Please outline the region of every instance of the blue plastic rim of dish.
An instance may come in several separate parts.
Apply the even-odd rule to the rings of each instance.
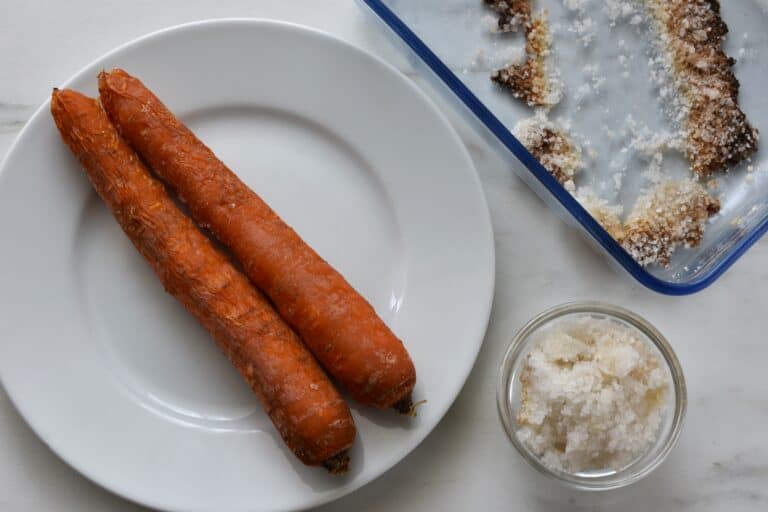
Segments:
[[[411,29],[408,25],[381,0],[359,0],[370,8],[423,62],[438,78],[507,149],[512,152],[534,177],[581,226],[590,236],[612,256],[621,267],[647,288],[666,295],[688,295],[701,291],[713,283],[768,231],[768,217],[764,220],[746,236],[723,253],[717,262],[702,275],[688,282],[670,282],[655,276],[635,261],[580,204],[550,174],[531,154],[510,131]]]

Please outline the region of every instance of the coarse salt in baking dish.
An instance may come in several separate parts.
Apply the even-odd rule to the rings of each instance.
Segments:
[[[711,284],[768,229],[768,159],[759,134],[768,130],[768,100],[762,92],[764,76],[768,76],[768,35],[763,28],[768,20],[768,1],[662,0],[362,0],[407,48],[417,64],[422,64],[494,147],[510,158],[510,166],[569,222],[581,228],[623,268],[644,285],[659,292],[680,295],[694,293]]]

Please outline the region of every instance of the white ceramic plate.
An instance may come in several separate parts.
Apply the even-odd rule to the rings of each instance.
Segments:
[[[12,400],[37,434],[68,463],[99,484],[130,499],[158,508],[177,510],[286,510],[313,506],[345,495],[390,469],[425,438],[451,405],[472,367],[485,333],[493,292],[494,265],[492,231],[480,184],[463,145],[441,114],[408,80],[383,62],[328,35],[292,25],[258,20],[217,20],[171,28],[136,40],[99,59],[64,85],[96,95],[96,73],[118,65],[142,78],[195,132],[367,298],[408,347],[419,373],[415,399],[428,399],[415,420],[353,406],[359,434],[351,453],[353,470],[341,479],[301,465],[279,440],[251,392],[191,316],[167,294],[94,193],[79,165],[60,140],[46,104],[33,116],[5,160],[0,177],[0,312],[0,375]]]

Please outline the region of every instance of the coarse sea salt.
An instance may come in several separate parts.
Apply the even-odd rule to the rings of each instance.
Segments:
[[[560,319],[540,333],[525,361],[520,378],[522,386],[520,407],[517,413],[517,437],[549,468],[573,473],[605,469],[620,470],[640,456],[656,440],[667,406],[671,379],[659,356],[636,330],[614,320],[586,316]]]

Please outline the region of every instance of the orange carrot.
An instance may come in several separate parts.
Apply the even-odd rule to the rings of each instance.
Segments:
[[[181,301],[209,332],[256,394],[285,442],[301,461],[309,465],[324,465],[334,472],[345,470],[349,461],[346,452],[355,438],[355,427],[347,405],[312,356],[268,302],[174,203],[160,183],[152,177],[136,155],[122,139],[97,101],[70,90],[54,90],[51,105],[52,114],[64,140],[83,165],[93,186],[112,212],[126,234],[153,269],[168,292]]]
[[[167,184],[177,192],[199,224],[208,227],[242,264],[248,277],[267,295],[283,317],[298,333],[329,373],[361,403],[382,408],[394,407],[403,411],[412,410],[411,395],[416,379],[415,368],[403,344],[382,321],[368,302],[334,269],[325,261],[254,192],[250,189],[228,168],[138,80],[121,69],[99,75],[100,96],[106,111],[125,139]]]

